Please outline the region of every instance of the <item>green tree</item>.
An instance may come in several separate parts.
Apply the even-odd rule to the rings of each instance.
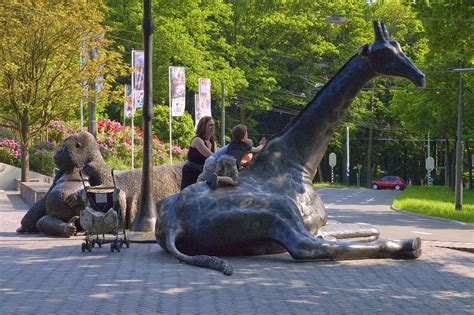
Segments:
[[[29,149],[33,138],[47,126],[51,120],[68,117],[76,109],[83,92],[80,82],[94,82],[96,86],[101,86],[100,90],[89,90],[89,96],[95,98],[99,104],[114,96],[111,88],[116,76],[125,74],[119,59],[121,53],[117,48],[109,51],[110,41],[102,36],[108,31],[102,26],[103,16],[99,5],[81,2],[37,0],[33,1],[4,1],[0,6],[0,21],[2,25],[0,32],[0,99],[0,125],[17,131],[21,144],[22,181],[29,181]],[[94,58],[87,58],[93,48],[99,53]],[[86,61],[83,66],[80,65],[80,53]]]
[[[474,25],[472,18],[474,11],[474,7],[467,1],[438,2],[434,1],[417,1],[413,6],[418,18],[422,21],[424,31],[421,35],[426,39],[427,49],[420,67],[425,73],[427,77],[427,89],[423,92],[411,90],[397,92],[392,104],[395,113],[406,128],[419,135],[426,135],[429,131],[433,137],[446,139],[446,150],[445,172],[454,167],[454,145],[449,147],[449,140],[456,137],[457,106],[459,93],[459,73],[454,73],[453,69],[461,67],[470,68],[474,67],[474,49],[472,45],[474,38]],[[470,73],[464,74],[466,91],[464,95],[465,99],[465,111],[463,135],[466,140],[474,136],[474,97],[472,93],[472,85],[474,81],[474,75]],[[450,172],[453,177],[454,172]]]
[[[220,106],[221,81],[225,81],[225,92],[227,97],[234,95],[236,91],[247,85],[245,74],[235,63],[235,51],[224,35],[231,22],[232,14],[232,6],[224,0],[201,0],[169,1],[159,0],[153,2],[154,32],[153,65],[153,98],[155,103],[168,102],[169,93],[168,78],[168,66],[184,66],[186,70],[187,104],[187,110],[192,113],[194,109],[190,108],[192,95],[198,91],[197,80],[201,77],[211,78],[212,100],[213,107]],[[114,28],[109,36],[125,47],[124,61],[129,62],[131,49],[142,49],[141,21],[142,15],[142,6],[141,1],[126,0],[116,1],[109,0],[107,4],[109,8],[106,12],[106,24]]]
[[[426,134],[429,130],[435,136],[451,138],[455,136],[457,113],[456,109],[458,94],[459,74],[452,72],[453,69],[461,67],[472,67],[474,59],[474,51],[472,46],[474,27],[471,19],[474,9],[466,2],[431,2],[419,1],[413,6],[423,24],[424,30],[423,36],[427,44],[427,50],[420,66],[427,76],[427,88],[425,92],[413,91],[398,91],[393,105],[396,112],[408,128],[421,134]],[[466,93],[466,105],[472,104],[472,93]],[[474,81],[471,76],[466,76],[468,86]],[[473,115],[466,115],[467,122],[472,122]],[[472,123],[466,123],[467,129],[471,129]],[[409,108],[403,105],[407,103],[411,104]]]
[[[172,122],[172,138],[174,144],[178,145],[183,148],[189,146],[193,137],[195,136],[193,119],[189,113],[185,112],[183,116],[179,117],[173,117]],[[153,131],[161,140],[169,139],[169,107],[164,105],[155,105],[154,108]]]

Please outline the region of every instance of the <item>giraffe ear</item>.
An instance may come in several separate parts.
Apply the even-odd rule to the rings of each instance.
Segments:
[[[358,54],[363,57],[367,57],[370,53],[370,45],[368,44],[364,44],[359,47]]]

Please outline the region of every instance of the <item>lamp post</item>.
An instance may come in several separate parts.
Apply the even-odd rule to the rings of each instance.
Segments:
[[[462,74],[460,74],[459,85],[458,105],[457,112],[458,110],[457,127],[456,156],[455,165],[455,210],[462,210],[463,196],[463,164],[462,166],[463,158],[463,150],[462,139],[463,129],[464,107],[464,82]],[[454,72],[469,72],[474,71],[474,68],[459,68],[454,70]]]
[[[151,148],[152,132],[152,123],[153,109],[152,104],[153,100],[152,87],[152,57],[153,35],[153,24],[151,6],[151,0],[144,0],[143,5],[144,13],[142,25],[144,40],[144,102],[142,115],[144,132],[143,133],[144,138],[143,157],[142,181],[141,186],[141,198],[137,216],[132,225],[131,231],[146,232],[154,231],[156,220],[156,205],[151,193],[152,183],[152,177],[150,173],[152,172],[152,152]]]

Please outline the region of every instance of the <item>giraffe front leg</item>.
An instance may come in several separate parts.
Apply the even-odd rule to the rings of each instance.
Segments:
[[[353,259],[376,258],[413,259],[420,257],[421,253],[421,242],[420,238],[414,238],[400,241],[380,240],[372,242],[364,243],[329,241],[316,238],[306,233],[300,233],[294,232],[293,235],[287,234],[285,240],[280,240],[294,259],[301,260],[317,260],[321,259],[338,260]]]

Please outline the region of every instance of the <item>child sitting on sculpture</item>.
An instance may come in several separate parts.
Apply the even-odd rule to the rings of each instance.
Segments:
[[[255,147],[252,146],[252,141],[248,137],[247,129],[245,125],[239,124],[234,127],[232,131],[232,141],[226,146],[218,151],[206,160],[202,174],[199,176],[198,181],[206,181],[213,189],[217,188],[220,183],[235,186],[238,182],[238,171],[242,169],[241,162],[244,156],[248,158],[245,161],[249,162],[249,154],[261,152],[266,143],[266,139],[265,137],[261,139],[259,146]]]

